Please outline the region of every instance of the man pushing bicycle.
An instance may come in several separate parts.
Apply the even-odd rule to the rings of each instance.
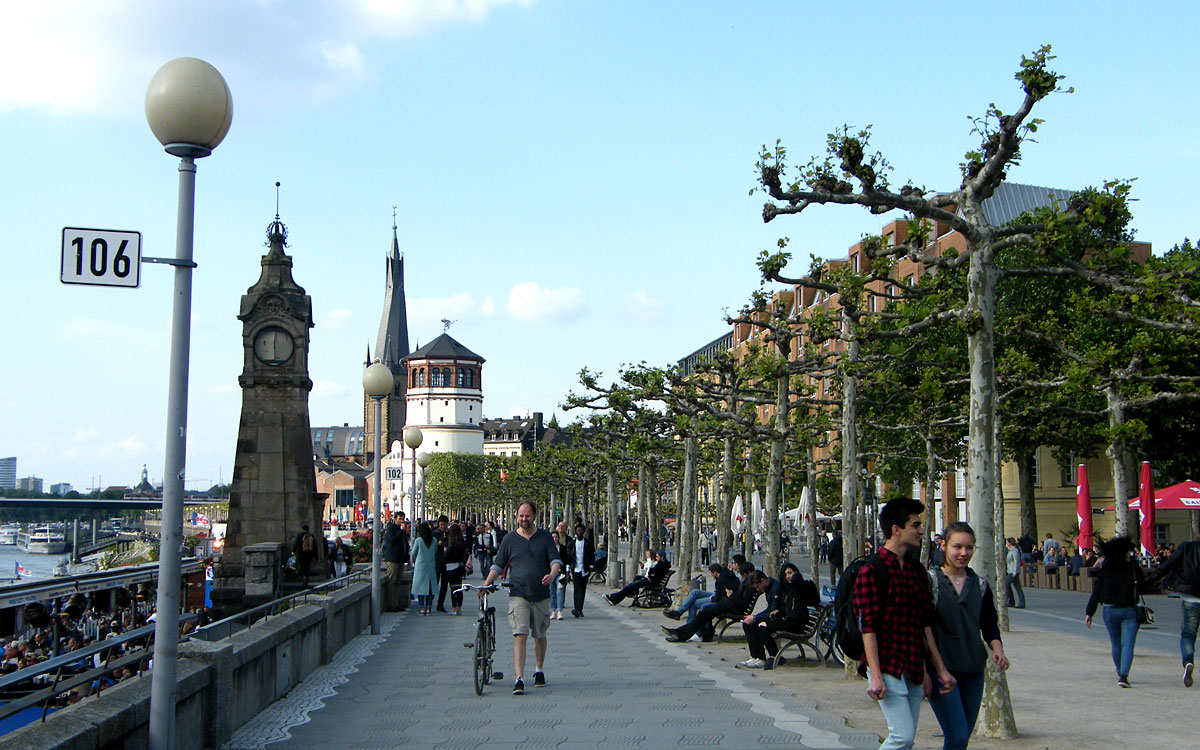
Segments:
[[[492,566],[483,585],[487,586],[497,579],[507,566],[510,589],[508,619],[514,635],[513,647],[515,678],[512,694],[521,696],[524,692],[523,676],[528,638],[532,636],[535,644],[535,664],[534,687],[545,687],[543,668],[548,643],[547,634],[549,623],[549,587],[562,571],[557,549],[549,532],[536,527],[537,506],[531,501],[524,501],[517,507],[517,533],[506,534],[501,542]]]

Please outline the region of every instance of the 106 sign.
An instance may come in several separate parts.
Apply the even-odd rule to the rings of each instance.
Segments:
[[[141,232],[65,227],[63,231],[61,277],[61,283],[136,288],[140,283],[141,249]]]

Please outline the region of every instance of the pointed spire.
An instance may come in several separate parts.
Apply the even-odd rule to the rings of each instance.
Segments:
[[[372,362],[370,352],[370,345],[368,340],[366,347],[366,355],[364,361],[364,366],[369,366]]]
[[[386,279],[384,304],[376,343],[375,356],[392,369],[393,373],[399,375],[403,367],[401,362],[410,352],[407,325],[406,304],[404,292],[404,279],[403,258],[399,251],[397,228],[393,214],[393,241],[386,262]]]

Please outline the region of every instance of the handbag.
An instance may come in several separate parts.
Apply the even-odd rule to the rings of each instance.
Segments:
[[[1143,597],[1139,596],[1138,604],[1136,605],[1137,621],[1140,625],[1153,625],[1155,622],[1155,615],[1154,610],[1146,605]]]

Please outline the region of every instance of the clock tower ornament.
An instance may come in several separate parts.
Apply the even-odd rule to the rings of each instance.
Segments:
[[[238,318],[243,324],[243,370],[238,379],[243,398],[234,463],[227,531],[221,561],[214,573],[213,601],[219,612],[233,612],[271,599],[279,586],[261,580],[261,559],[275,555],[279,566],[287,559],[291,541],[305,524],[320,534],[322,501],[315,494],[315,477],[309,427],[308,395],[313,385],[308,373],[309,331],[314,327],[311,299],[292,277],[293,259],[286,254],[287,229],[277,216],[267,229],[268,253],[261,258],[261,278],[242,296]]]

